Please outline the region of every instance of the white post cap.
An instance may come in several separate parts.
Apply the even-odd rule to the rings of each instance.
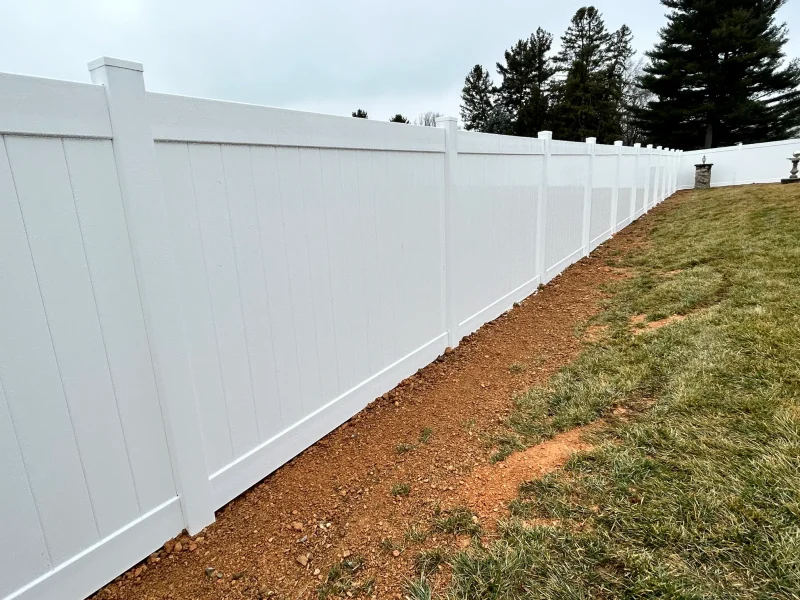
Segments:
[[[100,57],[88,63],[87,67],[90,72],[102,67],[113,67],[127,69],[140,72],[143,72],[143,66],[141,63],[130,61],[109,57]]]

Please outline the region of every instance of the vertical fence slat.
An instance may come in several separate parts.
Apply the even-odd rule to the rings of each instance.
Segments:
[[[586,143],[588,148],[589,166],[587,172],[587,182],[584,197],[584,205],[582,229],[582,235],[583,257],[588,256],[591,251],[590,245],[591,239],[591,217],[592,199],[594,183],[594,173],[596,137],[588,137]]]
[[[543,139],[544,148],[542,166],[542,172],[539,187],[536,228],[536,272],[539,277],[540,284],[546,283],[546,268],[545,253],[546,249],[545,238],[547,213],[548,191],[548,174],[551,152],[552,131],[542,131],[537,134],[538,139]]]
[[[455,249],[453,235],[453,205],[457,198],[456,177],[456,165],[458,157],[457,140],[457,119],[453,117],[440,117],[436,119],[436,126],[445,130],[445,149],[443,211],[443,238],[442,242],[444,251],[442,275],[444,282],[444,318],[449,348],[455,347],[459,343],[458,320],[455,307],[455,276],[453,268]]]

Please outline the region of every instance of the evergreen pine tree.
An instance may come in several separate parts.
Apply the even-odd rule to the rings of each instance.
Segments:
[[[502,104],[498,103],[492,109],[488,117],[483,132],[503,135],[512,135],[514,132],[514,124],[511,116]]]
[[[361,118],[365,119],[369,118],[367,112],[359,108],[357,111],[352,112],[352,117],[357,118]]]
[[[569,27],[562,38],[562,47],[555,60],[563,77],[554,88],[556,102],[553,111],[553,125],[555,138],[580,141],[588,137],[597,137],[600,143],[611,143],[622,135],[622,102],[623,76],[625,65],[632,55],[631,44],[632,36],[628,27],[624,26],[614,34],[608,33],[600,12],[595,7],[581,7],[573,17]]]
[[[493,106],[493,85],[488,72],[480,65],[476,64],[467,76],[462,92],[461,117],[466,130],[485,131],[486,125]]]
[[[800,123],[800,63],[796,60],[786,64],[783,47],[787,40],[787,26],[775,22],[776,11],[788,0],[660,0],[670,10],[667,25],[660,32],[661,40],[648,55],[652,61],[641,81],[643,88],[656,96],[639,115],[641,124],[651,139],[667,146],[688,149],[785,139],[797,134]]]
[[[389,119],[389,122],[398,123],[408,124],[410,121],[405,117],[402,114],[398,113]]]
[[[616,140],[624,138],[625,128],[624,124],[630,120],[626,94],[630,82],[628,77],[629,71],[632,67],[632,60],[634,53],[632,45],[633,35],[628,25],[623,25],[620,29],[613,34],[609,45],[608,64],[606,71],[606,94],[602,101],[600,114],[601,118],[599,136],[608,139],[612,138]]]
[[[520,40],[504,54],[505,64],[497,63],[498,72],[504,79],[498,90],[499,101],[513,121],[512,131],[515,135],[535,137],[537,133],[545,128],[549,119],[549,83],[556,71],[551,59],[548,55],[552,47],[553,36],[539,27],[536,32],[527,39]]]

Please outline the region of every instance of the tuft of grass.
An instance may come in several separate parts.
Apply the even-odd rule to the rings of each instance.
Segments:
[[[404,587],[404,598],[410,600],[432,600],[432,592],[429,582],[423,577],[420,578],[411,580],[406,583]]]
[[[316,589],[319,600],[342,597],[354,598],[371,596],[374,589],[374,578],[368,578],[361,581],[356,579],[356,574],[363,568],[364,562],[363,557],[353,556],[331,566],[325,581]]]
[[[388,553],[391,553],[396,550],[402,552],[405,548],[401,545],[395,543],[392,539],[388,538],[384,538],[380,543],[381,549]]]
[[[423,543],[427,538],[427,532],[422,526],[415,524],[409,526],[406,530],[404,537],[406,541],[416,543]]]
[[[491,436],[490,444],[497,448],[490,458],[490,463],[495,463],[503,461],[515,451],[522,450],[526,447],[518,434],[505,432]]]
[[[439,566],[445,562],[446,558],[446,553],[441,547],[420,552],[415,559],[415,568],[422,579],[436,570]]]
[[[468,507],[458,506],[451,509],[443,511],[440,514],[435,520],[433,526],[435,530],[456,535],[466,534],[473,535],[479,535],[481,530],[475,514]]]
[[[420,433],[419,442],[424,444],[428,443],[431,437],[433,432],[430,427],[424,427]]]
[[[519,363],[514,363],[509,366],[509,372],[513,374],[518,374],[522,373],[526,370],[525,366]]]
[[[396,454],[401,455],[407,453],[415,449],[414,445],[406,443],[399,443],[395,448]]]
[[[539,598],[754,598],[797,599],[800,588],[800,315],[800,200],[790,186],[750,186],[689,193],[653,213],[639,226],[647,239],[613,261],[632,275],[608,286],[610,296],[596,322],[609,326],[604,344],[587,347],[581,356],[544,385],[519,397],[509,425],[522,443],[530,444],[607,414],[615,405],[633,409],[635,418],[611,424],[616,439],[572,458],[561,471],[523,485],[511,505],[512,519],[499,525],[499,537],[484,548],[474,548],[448,559],[453,571],[447,599],[490,598],[508,600]],[[636,337],[631,331],[629,318],[640,313],[651,321],[677,314],[690,315],[686,319]],[[530,521],[556,524],[529,526]]]
[[[397,483],[392,486],[391,491],[391,496],[399,496],[406,497],[410,494],[411,488],[409,484],[405,483]]]

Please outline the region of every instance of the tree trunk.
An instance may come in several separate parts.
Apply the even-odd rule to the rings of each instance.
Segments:
[[[705,136],[705,148],[708,149],[712,147],[713,137],[713,125],[710,123],[708,123]]]

